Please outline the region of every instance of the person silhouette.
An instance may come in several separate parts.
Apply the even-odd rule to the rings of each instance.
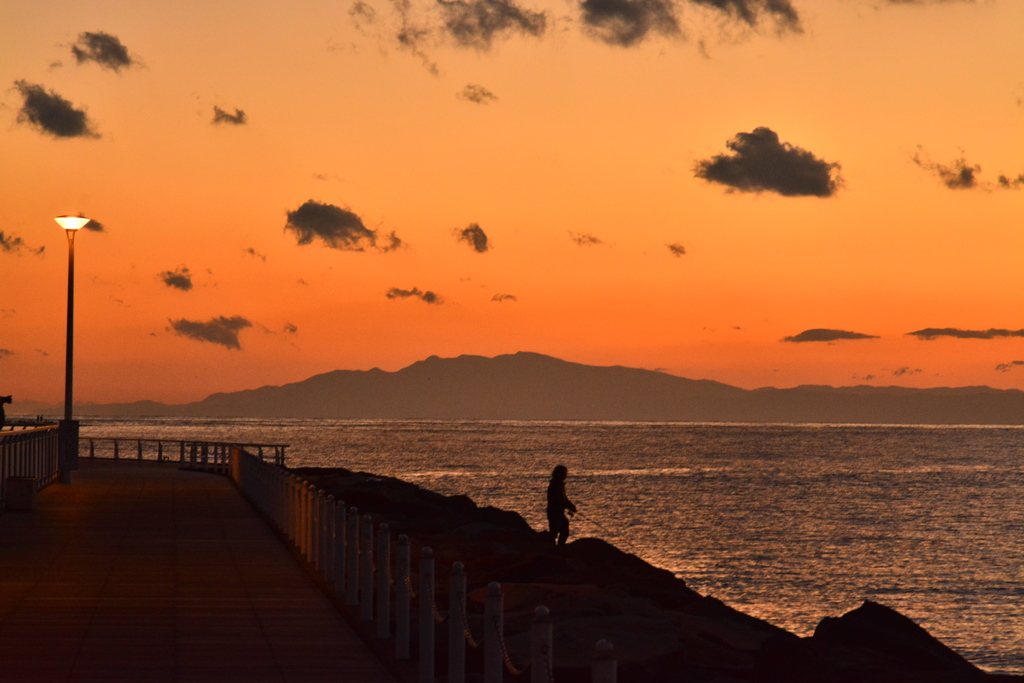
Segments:
[[[565,486],[565,481],[567,477],[567,468],[563,465],[558,465],[553,469],[547,491],[547,505],[546,510],[549,527],[549,535],[552,541],[559,547],[564,546],[569,535],[569,521],[566,515],[573,516],[576,512],[576,507],[567,497]]]
[[[5,424],[5,413],[3,408],[3,404],[12,402],[12,395],[6,396],[0,396],[0,430],[2,430]]]

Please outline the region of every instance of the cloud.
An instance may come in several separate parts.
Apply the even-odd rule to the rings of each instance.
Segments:
[[[1024,360],[1015,360],[1005,363],[1001,363],[996,365],[995,370],[1001,372],[1006,372],[1010,371],[1013,367],[1018,366],[1024,366]]]
[[[1001,189],[1011,189],[1015,190],[1024,187],[1024,173],[1020,173],[1017,177],[1013,178],[1003,175],[998,175],[998,184]]]
[[[687,252],[685,248],[682,244],[678,243],[673,243],[665,245],[671,254],[675,257],[680,257],[686,254]]]
[[[456,95],[458,97],[477,104],[488,104],[499,99],[496,95],[483,86],[474,84],[468,84]]]
[[[398,237],[394,231],[383,235],[381,240],[382,244],[379,247],[380,251],[384,253],[407,247],[407,244],[402,239]]]
[[[163,271],[157,276],[169,287],[179,289],[183,291],[188,291],[192,289],[193,285],[190,271],[186,266],[181,266],[174,271]]]
[[[94,138],[100,137],[93,129],[85,111],[75,108],[71,103],[52,90],[46,91],[42,85],[32,84],[19,79],[14,85],[24,99],[16,121],[34,126],[42,132],[58,138],[71,138],[75,137]]]
[[[426,52],[424,45],[430,38],[433,32],[430,28],[416,23],[411,19],[412,9],[411,0],[390,0],[400,19],[400,27],[395,36],[399,48],[406,50],[420,59],[424,67],[434,76],[438,76],[440,72],[438,66]],[[359,29],[359,17],[350,13],[354,21]]]
[[[834,195],[843,182],[839,175],[840,165],[819,159],[807,150],[780,141],[779,136],[769,128],[759,127],[749,133],[740,132],[726,143],[733,155],[724,154],[700,161],[695,166],[695,176],[707,181],[725,185],[734,190],[745,192],[771,191],[784,196],[806,196],[829,197]]]
[[[245,113],[242,109],[235,108],[235,113],[233,114],[221,109],[219,106],[214,106],[214,116],[212,120],[212,124],[217,125],[221,124],[242,125],[247,124],[247,118]]]
[[[458,241],[467,243],[472,249],[478,253],[486,253],[491,247],[487,236],[477,223],[473,223],[463,229],[456,229],[455,234]]]
[[[587,233],[575,233],[570,230],[569,235],[571,240],[578,246],[597,246],[604,243],[601,239],[594,235]]]
[[[102,67],[118,72],[123,68],[130,68],[139,62],[129,54],[127,49],[116,36],[101,32],[83,32],[79,34],[78,41],[71,47],[71,51],[79,64],[90,61],[97,63]]]
[[[915,336],[922,340],[931,341],[941,337],[949,337],[961,339],[972,339],[989,340],[999,338],[1024,337],[1024,329],[1014,330],[991,328],[987,330],[966,330],[955,328],[925,328],[920,330],[907,333],[907,336]]]
[[[287,222],[284,229],[295,234],[299,245],[307,245],[317,238],[330,248],[348,251],[364,251],[369,247],[376,247],[380,236],[376,231],[367,228],[360,217],[348,209],[312,200],[308,200],[296,210],[287,212]],[[402,240],[393,232],[383,236],[381,251],[387,252],[402,246]]]
[[[781,29],[790,30],[797,33],[802,32],[798,13],[789,0],[691,0],[697,4],[709,6],[727,13],[731,17],[740,20],[752,27],[756,27],[761,21],[762,16],[766,14],[770,16]]]
[[[8,357],[15,355],[14,351],[4,348],[0,348],[0,361],[1,361]]]
[[[458,46],[475,48],[482,51],[489,50],[496,38],[517,34],[539,37],[544,34],[547,24],[547,15],[543,12],[536,12],[518,7],[512,0],[436,0],[444,21],[443,31],[452,38]]]
[[[376,10],[371,6],[362,0],[358,0],[352,6],[349,11],[349,15],[352,19],[355,26],[362,33],[364,25],[372,25],[376,23]]]
[[[208,342],[221,345],[228,349],[241,350],[238,335],[241,330],[253,326],[249,320],[240,316],[227,317],[220,316],[205,322],[188,320],[183,318],[178,320],[169,320],[172,329],[177,335],[203,342]]]
[[[630,47],[640,43],[652,33],[667,38],[677,38],[682,36],[674,4],[671,0],[584,0],[580,3],[585,33],[611,46]]]
[[[13,234],[8,234],[0,229],[0,253],[11,253],[20,254],[22,248],[36,255],[43,255],[46,245],[36,248],[29,247],[21,237]]]
[[[879,336],[841,330],[816,328],[806,330],[796,335],[784,337],[781,341],[786,342],[800,343],[809,342],[832,342],[842,340],[852,340],[877,339]]]
[[[424,303],[439,305],[443,304],[443,298],[431,291],[422,291],[415,287],[411,290],[407,290],[393,287],[386,292],[385,296],[389,299],[401,299],[413,297],[421,299]]]
[[[250,248],[245,249],[243,253],[253,256],[260,259],[264,263],[266,263],[267,255],[257,251],[252,247],[248,247]]]
[[[293,335],[298,333],[298,329],[297,326],[291,323],[285,323],[282,331],[286,334],[291,334]]]
[[[517,301],[517,297],[513,295],[509,294],[496,294],[492,296],[491,301],[500,303],[508,301],[512,301],[513,302]]]
[[[970,165],[963,155],[948,165],[939,164],[930,160],[924,150],[919,146],[917,151],[912,158],[913,163],[925,170],[930,172],[937,176],[947,188],[958,190],[964,189],[966,190],[979,188],[978,174],[982,171],[980,165]]]
[[[912,369],[908,366],[902,366],[892,371],[893,376],[902,376],[918,374],[922,373],[923,369],[917,368]]]

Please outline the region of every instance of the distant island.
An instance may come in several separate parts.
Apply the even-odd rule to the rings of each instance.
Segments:
[[[212,395],[198,402],[172,405],[149,401],[118,404],[83,404],[75,407],[76,415],[136,417],[149,416],[290,418],[640,421],[814,423],[1024,425],[1024,392],[982,386],[926,389],[863,386],[839,387],[808,385],[785,389],[767,388],[748,390],[709,380],[693,380],[655,371],[619,366],[601,367],[570,362],[537,353],[522,352],[494,357],[464,355],[454,358],[431,357],[394,372],[379,370],[336,370],[293,383]],[[10,406],[21,414],[57,414],[60,407],[25,401]]]

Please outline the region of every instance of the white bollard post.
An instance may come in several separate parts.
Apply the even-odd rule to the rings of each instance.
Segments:
[[[602,639],[597,642],[596,647],[596,655],[593,660],[592,677],[592,683],[617,683],[617,661],[614,654],[613,644],[608,639]]]
[[[483,683],[500,683],[503,679],[503,653],[502,649],[503,631],[503,597],[500,584],[492,581],[488,586],[485,601],[484,669],[484,678]]]
[[[530,665],[531,671],[531,683],[550,683],[553,679],[552,636],[552,623],[550,612],[546,606],[541,605],[535,608],[535,618],[531,625],[530,649],[531,653]]]
[[[435,683],[435,637],[434,604],[435,593],[434,578],[434,559],[431,547],[423,547],[419,565],[418,608],[418,619],[419,641],[418,645],[419,667],[419,683]]]
[[[361,519],[360,538],[360,547],[362,551],[360,561],[360,617],[360,621],[373,621],[373,615],[374,603],[373,599],[374,589],[374,577],[373,554],[374,545],[373,530],[373,520],[369,514],[364,514]]]
[[[313,484],[306,485],[307,492],[306,503],[306,526],[305,530],[306,542],[306,560],[312,565],[315,561],[314,531],[315,519],[315,510],[316,490]]]
[[[347,552],[346,605],[355,606],[359,604],[359,560],[360,556],[359,535],[359,513],[357,507],[350,507],[348,514],[347,545]]]
[[[449,612],[448,619],[449,625],[448,648],[448,683],[465,683],[465,671],[466,645],[465,632],[468,627],[465,619],[466,611],[466,578],[464,566],[460,561],[452,564],[449,587]]]
[[[309,528],[305,530],[309,537],[309,552],[305,558],[314,569],[316,568],[316,486],[309,484],[309,498],[305,501],[309,508]]]
[[[329,584],[333,583],[335,574],[334,569],[335,548],[334,539],[335,509],[335,498],[333,494],[328,494],[325,498],[321,516],[323,522],[322,527],[322,543],[324,559],[322,570],[322,575],[325,581]]]
[[[323,524],[323,515],[325,495],[323,489],[317,489],[314,501],[314,516],[313,535],[314,539],[313,546],[314,550],[312,563],[314,571],[318,573],[322,571],[324,565],[323,538],[322,530]]]
[[[292,542],[297,546],[299,545],[299,537],[298,533],[299,523],[299,516],[298,489],[297,477],[293,474],[289,474],[288,479],[289,527],[289,536]]]
[[[411,559],[409,537],[402,533],[398,538],[396,548],[395,605],[396,659],[410,659],[410,598],[409,583]]]
[[[345,594],[347,590],[346,581],[346,558],[347,546],[346,542],[347,522],[346,508],[344,500],[337,500],[334,512],[334,579],[335,593],[339,596]]]
[[[391,610],[390,601],[391,590],[390,585],[390,542],[389,527],[387,523],[381,523],[376,537],[376,549],[375,553],[377,582],[376,593],[377,600],[376,613],[376,637],[385,639],[390,637],[390,614]]]

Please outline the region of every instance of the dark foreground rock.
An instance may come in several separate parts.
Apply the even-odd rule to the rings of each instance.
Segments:
[[[500,581],[504,593],[506,642],[512,661],[521,666],[529,659],[529,627],[536,605],[548,606],[554,623],[554,678],[560,683],[588,682],[595,643],[606,638],[614,644],[621,683],[701,682],[716,683],[964,683],[976,681],[1024,681],[1024,677],[993,676],[982,672],[901,614],[871,601],[843,616],[823,619],[812,637],[802,638],[689,589],[683,580],[597,538],[582,538],[556,550],[544,533],[534,531],[519,514],[491,507],[479,507],[466,496],[445,496],[401,480],[338,469],[304,468],[295,471],[360,511],[388,523],[393,540],[401,533],[410,536],[415,564],[422,546],[432,547],[437,563],[437,606],[443,613],[448,608],[447,580],[452,562],[465,564],[469,594],[468,618],[473,636],[482,639],[484,598],[488,582]],[[438,628],[437,661],[442,672],[447,658],[446,626]],[[480,671],[481,651],[469,649],[470,671]]]

